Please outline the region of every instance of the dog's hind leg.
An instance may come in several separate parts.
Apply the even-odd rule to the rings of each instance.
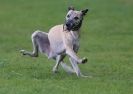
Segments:
[[[37,57],[38,55],[38,47],[36,39],[37,31],[35,31],[32,35],[31,37],[33,46],[33,52],[31,52],[24,50],[20,50],[20,52],[24,55],[28,55],[32,57]]]
[[[48,56],[50,51],[49,45],[50,46],[47,33],[43,32],[38,30],[39,31],[35,31],[32,35],[31,37],[33,46],[33,51],[31,52],[24,50],[19,51],[24,55],[28,55],[32,57],[37,57],[38,55],[38,51],[43,52],[41,53],[46,53]]]
[[[66,63],[65,64],[62,60],[61,63],[60,63],[62,67],[66,72],[72,74],[70,73],[75,73],[74,69],[70,66],[69,67]]]
[[[75,73],[74,69],[66,64],[65,64],[63,60],[65,57],[65,55],[58,55],[56,58],[56,63],[54,67],[53,66],[53,71],[55,74],[58,70],[58,69],[59,64],[61,64],[62,68],[68,73]]]
[[[54,66],[52,71],[55,73],[58,71],[58,67],[59,65],[63,60],[65,56],[66,55],[58,55],[56,58],[56,62],[55,66]]]

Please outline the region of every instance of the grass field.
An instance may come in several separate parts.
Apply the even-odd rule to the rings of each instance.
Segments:
[[[133,94],[133,0],[54,0],[0,0],[0,94]],[[47,32],[50,28],[55,25],[64,23],[64,19],[69,5],[73,5],[78,9],[90,8],[90,11],[87,15],[85,19],[82,27],[81,38],[80,45],[81,43],[80,49],[78,55],[82,57],[86,56],[89,61],[84,65],[79,65],[83,73],[93,76],[93,78],[77,78],[76,75],[71,75],[67,74],[64,70],[60,68],[58,74],[53,74],[51,70],[55,63],[51,60],[48,60],[47,57],[41,54],[39,58],[34,58],[23,56],[18,51],[23,48],[23,49],[32,50],[32,46],[30,37],[33,32],[38,29],[42,30]]]

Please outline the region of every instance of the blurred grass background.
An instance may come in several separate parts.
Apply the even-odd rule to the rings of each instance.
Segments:
[[[60,94],[132,94],[133,92],[133,25],[133,0],[69,0],[55,0],[57,1],[49,0],[0,0],[0,94],[51,94],[55,93]],[[38,29],[47,32],[51,27],[55,25],[64,23],[64,18],[66,14],[68,6],[73,5],[77,10],[88,8],[91,10],[86,16],[84,20],[82,28],[79,55],[81,57],[87,56],[90,61],[84,65],[78,65],[84,73],[93,76],[93,78],[77,78],[76,75],[70,75],[66,73],[60,68],[60,72],[57,74],[52,74],[51,70],[55,63],[51,60],[48,60],[46,56],[40,54],[40,57],[34,58],[22,56],[19,52],[20,49],[32,50],[32,45],[30,37],[33,32]]]

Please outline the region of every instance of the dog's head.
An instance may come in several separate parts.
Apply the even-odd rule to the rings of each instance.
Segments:
[[[81,28],[82,22],[84,17],[88,11],[88,9],[83,10],[79,11],[75,10],[73,7],[69,7],[68,10],[68,12],[66,16],[65,25],[67,30],[70,31],[70,30],[74,31],[79,30],[80,26]]]

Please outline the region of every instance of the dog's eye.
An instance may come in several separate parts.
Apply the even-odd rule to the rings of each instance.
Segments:
[[[74,17],[75,21],[76,20],[80,19],[78,17]]]
[[[67,15],[67,18],[71,17],[69,16],[71,15]]]

